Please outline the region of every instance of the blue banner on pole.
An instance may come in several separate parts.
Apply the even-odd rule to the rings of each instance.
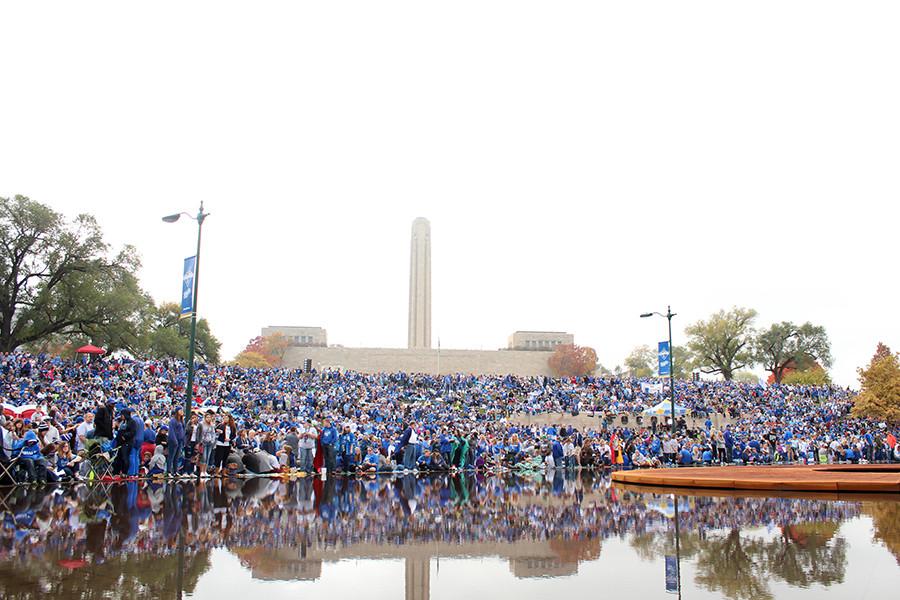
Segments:
[[[665,582],[666,592],[671,593],[678,593],[678,566],[677,557],[673,555],[665,555]]]
[[[181,304],[181,317],[190,316],[194,310],[194,287],[196,259],[195,255],[184,259],[184,265],[182,289]]]
[[[669,376],[671,368],[671,355],[668,341],[664,341],[658,343],[658,376]]]

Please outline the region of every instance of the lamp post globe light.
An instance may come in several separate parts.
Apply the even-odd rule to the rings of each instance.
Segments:
[[[640,318],[647,318],[656,315],[668,319],[669,352],[670,356],[669,374],[670,384],[671,420],[671,430],[674,436],[676,432],[675,411],[674,376],[674,355],[672,341],[672,327],[671,322],[672,318],[677,313],[672,313],[671,306],[667,306],[667,313],[663,314],[658,312],[650,312],[641,314]]]
[[[203,205],[202,200],[196,217],[184,212],[165,216],[161,219],[167,223],[175,223],[183,216],[194,220],[198,223],[197,240],[197,248],[195,258],[191,320],[188,365],[188,378],[185,393],[184,418],[185,425],[190,421],[192,404],[192,393],[194,374],[194,365],[198,296],[198,292],[200,257],[202,226],[205,219],[210,214],[203,211]]]

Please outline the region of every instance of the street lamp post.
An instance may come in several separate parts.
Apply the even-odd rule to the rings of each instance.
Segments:
[[[198,225],[197,248],[195,257],[194,274],[194,282],[190,335],[188,366],[188,377],[185,395],[185,423],[190,422],[192,403],[192,391],[194,375],[194,365],[198,296],[198,292],[202,226],[204,220],[210,213],[203,213],[203,205],[202,200],[196,218],[184,212],[166,216],[161,219],[167,223],[174,223],[183,215],[196,221]]]
[[[671,306],[667,306],[667,313],[663,314],[658,312],[654,312],[644,313],[640,315],[641,319],[657,315],[666,318],[668,322],[669,345],[670,361],[669,369],[670,387],[671,417],[671,429],[673,434],[676,434],[675,410],[674,375],[674,348],[672,342],[672,318],[677,313],[672,313]]]

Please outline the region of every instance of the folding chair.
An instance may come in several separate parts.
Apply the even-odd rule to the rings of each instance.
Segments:
[[[17,490],[17,488],[13,486],[8,486],[0,489],[0,515],[7,513],[14,516],[14,512],[9,505],[9,500]]]
[[[118,450],[113,448],[112,453],[100,451],[90,455],[88,459],[91,465],[88,477],[88,481],[98,481],[112,476],[113,472],[113,465],[115,458],[115,452]]]
[[[19,484],[15,476],[15,472],[19,461],[19,457],[16,457],[10,460],[0,460],[0,487],[5,486],[14,486]]]
[[[112,487],[116,485],[114,482],[97,479],[88,482],[87,486],[88,494],[83,500],[83,504],[95,506],[103,505],[111,502],[110,496]]]

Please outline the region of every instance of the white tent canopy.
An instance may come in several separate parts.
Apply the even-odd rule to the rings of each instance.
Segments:
[[[643,411],[643,415],[650,416],[656,415],[657,416],[671,416],[671,401],[667,399],[660,402],[654,406]],[[682,416],[686,414],[686,409],[682,406],[675,404],[675,416]]]

